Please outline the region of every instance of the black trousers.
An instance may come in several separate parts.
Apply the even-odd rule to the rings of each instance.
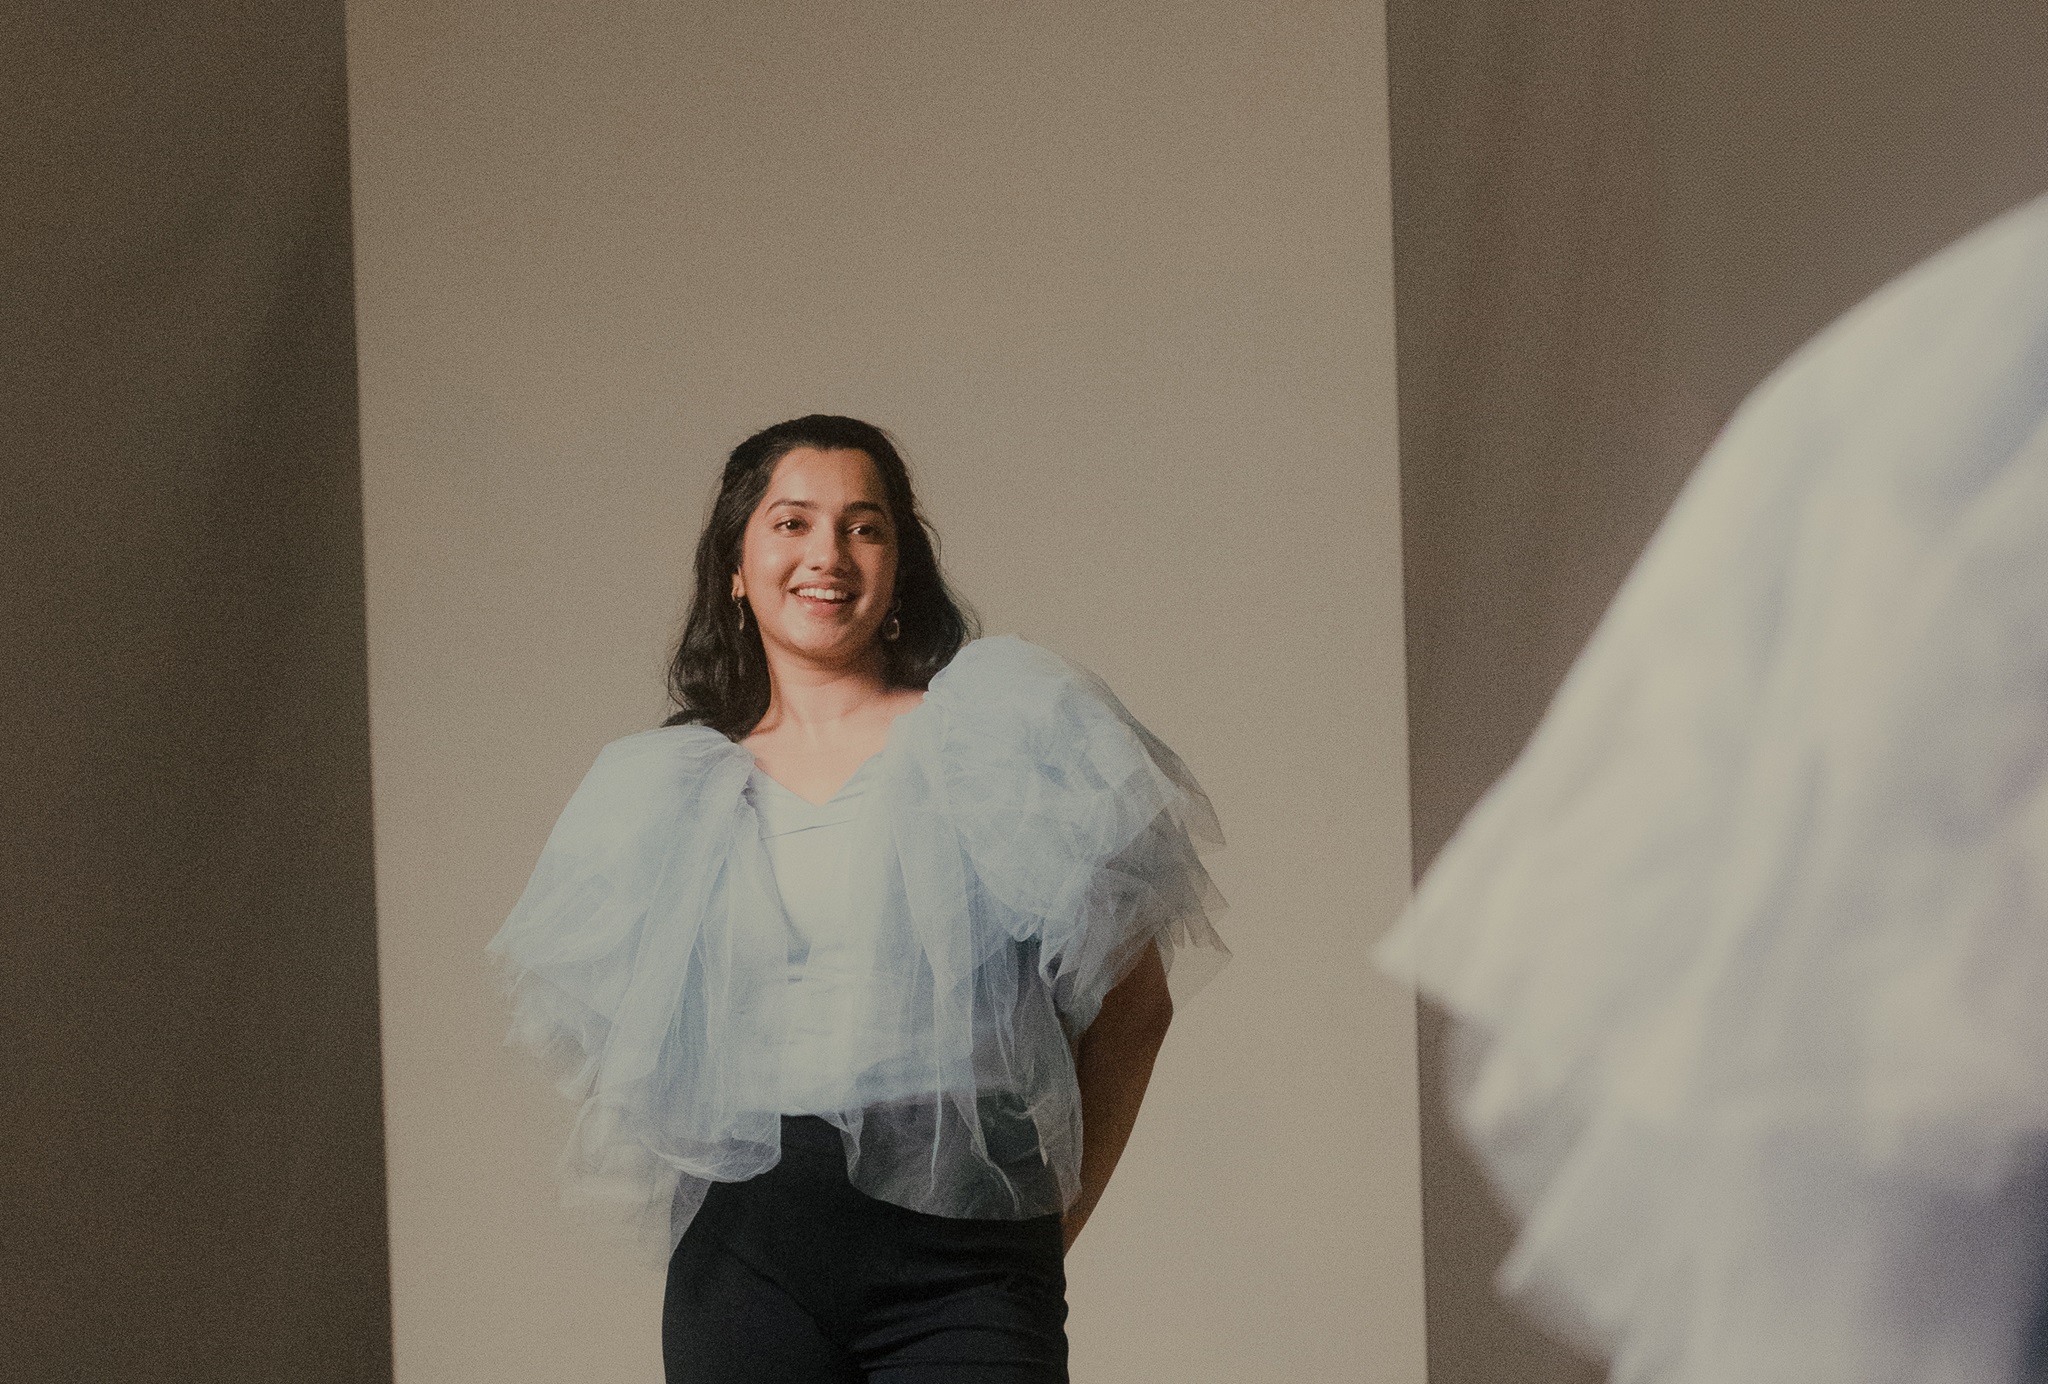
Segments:
[[[1065,1384],[1067,1351],[1061,1233],[1057,1215],[1017,1221],[955,1219],[922,1214],[868,1197],[849,1185],[839,1132],[815,1117],[784,1118],[781,1163],[754,1180],[713,1185],[670,1260],[663,1317],[663,1351],[667,1384],[807,1384],[811,1381],[872,1381],[876,1384]]]

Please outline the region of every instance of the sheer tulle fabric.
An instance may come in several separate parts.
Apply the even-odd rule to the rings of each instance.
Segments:
[[[1441,854],[1380,956],[1462,1019],[1454,1094],[1464,1129],[1525,1223],[1502,1282],[1550,1321],[1611,1357],[1617,1382],[2011,1381],[2048,1236],[2048,447],[2048,201],[2007,217],[1886,289],[1808,346],[1750,399],[1701,467],[1573,670],[1528,749]]]
[[[849,1050],[843,1106],[826,1117],[844,1131],[853,1183],[873,1196],[922,1212],[957,1217],[1020,1218],[1062,1210],[1078,1189],[1081,1116],[1069,1046],[1148,945],[1158,947],[1181,999],[1228,957],[1209,919],[1221,904],[1194,846],[1222,839],[1208,801],[1181,761],[1142,728],[1098,682],[1038,647],[1001,637],[970,643],[933,682],[922,704],[896,721],[858,807],[846,922],[868,976],[845,1028]],[[557,1062],[580,1112],[565,1159],[565,1200],[600,1209],[662,1249],[679,1237],[709,1181],[747,1179],[775,1164],[790,1084],[783,1073],[792,942],[746,787],[752,756],[716,732],[691,725],[643,732],[607,746],[561,816],[526,891],[489,950],[504,961],[515,1010],[513,1038]]]

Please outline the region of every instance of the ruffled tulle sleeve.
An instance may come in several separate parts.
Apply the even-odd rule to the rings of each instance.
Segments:
[[[1198,855],[1198,846],[1221,845],[1222,835],[1210,802],[1182,760],[1138,722],[1099,679],[1046,650],[1012,637],[976,640],[932,683],[925,716],[904,723],[903,752],[922,769],[928,823],[910,830],[955,836],[987,910],[1012,937],[1035,941],[1038,965],[1070,1036],[1088,1028],[1108,991],[1130,971],[1147,946],[1158,948],[1176,1001],[1183,1002],[1220,969],[1229,954],[1212,922],[1223,903]]]
[[[1701,466],[1572,671],[1528,748],[1437,859],[1379,959],[1444,1004],[1460,1023],[1455,1107],[1464,1131],[1524,1224],[1501,1282],[1546,1320],[1610,1359],[1616,1383],[2011,1384],[2048,1263],[2048,201],[1973,236],[1874,298],[1819,338],[1753,395]]]
[[[665,1227],[679,1177],[732,1180],[772,1165],[778,1145],[775,1115],[746,1100],[759,1075],[749,1069],[773,1031],[787,957],[773,929],[758,925],[758,915],[773,906],[751,815],[741,801],[752,759],[745,750],[706,728],[688,726],[645,732],[607,745],[564,810],[521,898],[488,950],[501,962],[513,1003],[513,1038],[554,1065],[580,1113],[564,1162],[565,1200],[590,1206],[631,1227]]]

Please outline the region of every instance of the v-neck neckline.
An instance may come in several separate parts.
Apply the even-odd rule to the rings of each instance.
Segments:
[[[918,704],[899,714],[891,721],[882,746],[866,758],[844,779],[831,796],[821,802],[812,800],[777,779],[762,766],[759,760],[747,751],[753,771],[779,791],[813,809],[821,809],[836,804],[850,787],[895,747],[898,726],[907,719],[920,715],[931,705],[928,688]]]
[[[848,791],[870,768],[886,749],[877,751],[861,762],[839,786],[830,797],[822,801],[813,801],[777,779],[755,760],[752,771],[778,792],[813,810],[821,810],[835,805],[846,795]]]

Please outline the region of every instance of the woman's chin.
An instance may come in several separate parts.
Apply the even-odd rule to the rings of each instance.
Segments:
[[[827,629],[790,629],[774,642],[789,657],[821,667],[849,667],[879,657],[880,647],[875,631],[840,626]]]

